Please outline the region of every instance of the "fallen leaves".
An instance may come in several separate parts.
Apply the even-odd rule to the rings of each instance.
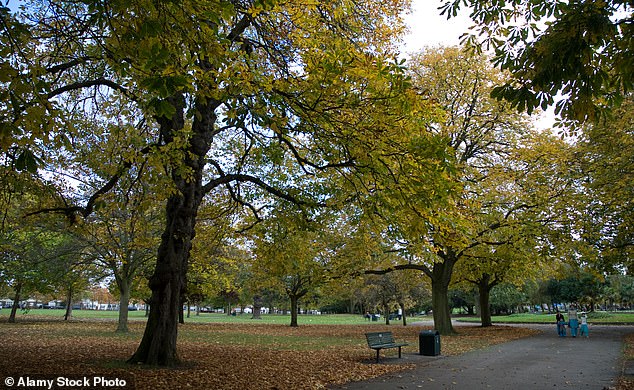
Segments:
[[[138,389],[186,388],[247,389],[320,389],[332,385],[367,379],[412,368],[414,364],[404,364],[389,350],[387,364],[373,364],[375,353],[367,347],[363,333],[384,329],[393,332],[396,339],[411,343],[403,349],[403,354],[418,353],[418,335],[423,328],[414,326],[403,327],[399,326],[367,325],[360,326],[308,325],[295,328],[279,325],[245,324],[186,324],[180,328],[178,350],[184,366],[174,369],[161,369],[130,366],[124,363],[135,351],[143,331],[143,323],[130,323],[130,334],[115,334],[113,323],[95,321],[62,323],[48,321],[12,324],[0,323],[0,373],[1,377],[32,375],[55,377],[60,375],[73,376],[99,376],[124,379]],[[455,355],[486,346],[530,335],[532,331],[515,327],[495,327],[487,328],[466,327],[458,329],[459,335],[447,337],[441,336],[441,354]]]

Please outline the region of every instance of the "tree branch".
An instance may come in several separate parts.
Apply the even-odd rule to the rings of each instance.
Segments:
[[[222,175],[203,186],[203,193],[207,193],[221,185],[233,182],[242,182],[251,183],[271,194],[277,197],[288,201],[297,205],[306,205],[325,206],[325,204],[318,202],[314,203],[301,200],[270,185],[259,178],[245,174],[222,174]]]
[[[25,217],[28,217],[34,215],[46,213],[62,213],[66,215],[73,224],[76,218],[76,213],[80,213],[84,218],[89,216],[94,210],[95,204],[100,197],[110,191],[117,183],[120,178],[126,173],[128,169],[132,167],[132,161],[125,161],[116,173],[101,187],[91,195],[85,207],[77,206],[72,206],[52,208],[41,209],[37,211],[26,214]],[[154,145],[149,145],[139,151],[140,154],[148,154]]]
[[[402,270],[416,270],[424,272],[427,275],[431,275],[431,271],[426,265],[418,264],[400,264],[380,270],[365,270],[363,274],[370,275],[383,275],[392,272]]]
[[[63,93],[84,88],[96,86],[106,86],[119,91],[128,96],[128,90],[122,86],[114,82],[114,81],[103,78],[99,78],[94,80],[90,80],[69,84],[58,88],[52,91],[47,94],[47,98],[49,99]]]

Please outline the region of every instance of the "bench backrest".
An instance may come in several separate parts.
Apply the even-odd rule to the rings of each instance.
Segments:
[[[373,332],[369,333],[365,333],[367,342],[370,347],[377,345],[387,344],[391,344],[395,343],[394,338],[392,332]]]

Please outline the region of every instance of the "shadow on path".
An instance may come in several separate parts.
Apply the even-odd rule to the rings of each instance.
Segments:
[[[621,374],[622,339],[625,334],[634,332],[634,326],[611,326],[591,325],[589,338],[558,337],[554,325],[520,325],[543,330],[538,335],[493,346],[461,355],[448,357],[441,356],[433,357],[410,354],[403,355],[403,363],[414,363],[418,366],[412,370],[360,382],[355,382],[340,386],[335,389],[466,389],[470,390],[493,389],[531,390],[538,389],[587,389],[600,390],[610,388]]]

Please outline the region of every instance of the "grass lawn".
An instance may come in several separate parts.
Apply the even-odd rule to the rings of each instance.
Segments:
[[[492,316],[492,323],[541,323],[550,324],[555,322],[555,314],[542,314],[522,313],[520,314],[516,314],[501,316]],[[628,312],[590,312],[588,315],[588,322],[591,324],[634,324],[634,313]],[[458,316],[454,319],[467,322],[480,322],[480,317],[460,317]],[[567,313],[563,312],[564,315],[567,319]]]
[[[250,323],[275,324],[284,325],[290,324],[290,315],[267,314],[263,314],[261,320],[255,320],[251,319],[251,314],[239,314],[235,316],[218,313],[200,313],[198,316],[192,311],[189,318],[185,318],[185,323],[227,323],[231,324]],[[340,314],[334,314],[330,315],[298,315],[298,321],[299,325],[359,325],[367,324],[378,325],[384,324],[385,319],[381,318],[377,321],[370,322],[360,315]],[[19,310],[16,315],[17,320],[23,319],[27,320],[41,317],[45,318],[56,319],[63,318],[65,311],[60,309],[33,309],[26,311]],[[74,319],[101,319],[118,320],[118,311],[74,310],[72,314]],[[129,321],[145,321],[145,311],[128,311]],[[10,313],[10,309],[2,309],[0,312],[0,320],[6,320]],[[412,321],[432,320],[432,317],[412,317],[407,320]],[[392,319],[391,324],[397,324],[401,322]]]

